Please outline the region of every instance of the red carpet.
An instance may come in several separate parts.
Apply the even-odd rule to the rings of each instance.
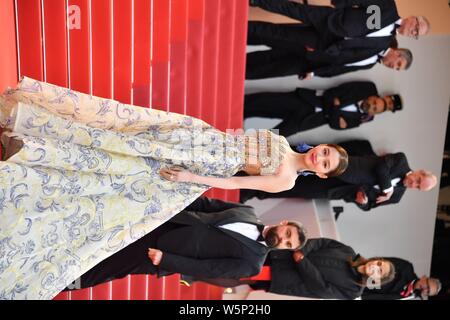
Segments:
[[[0,91],[15,84],[20,74],[98,96],[115,99],[122,102],[187,114],[201,118],[222,130],[242,127],[246,36],[248,2],[239,0],[29,0],[2,0],[0,4],[0,39],[3,46],[0,50]],[[139,299],[143,300],[178,299],[221,299],[223,289],[203,284],[195,284],[191,288],[179,286],[179,275],[158,279],[152,276],[133,276],[88,289],[61,294],[55,299]],[[207,195],[216,198],[237,201],[238,191],[211,190]],[[66,17],[74,28],[67,30]]]

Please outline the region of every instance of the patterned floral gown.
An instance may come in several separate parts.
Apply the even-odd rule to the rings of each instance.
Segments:
[[[0,163],[0,299],[51,299],[81,275],[101,261],[148,233],[181,211],[210,187],[204,185],[166,181],[158,172],[163,167],[178,165],[202,176],[229,177],[248,165],[251,141],[255,142],[264,153],[260,160],[262,165],[261,174],[273,174],[279,166],[285,151],[289,146],[285,139],[268,131],[250,136],[223,133],[199,119],[183,115],[126,105],[113,100],[98,98],[24,77],[15,90],[8,90],[0,99],[0,126],[6,129],[5,135],[21,140],[24,144],[18,153]]]

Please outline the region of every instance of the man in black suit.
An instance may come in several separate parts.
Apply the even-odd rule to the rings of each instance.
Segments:
[[[279,134],[287,136],[328,124],[332,129],[341,130],[355,128],[364,123],[372,121],[376,115],[388,111],[395,112],[402,109],[402,101],[400,95],[379,96],[376,86],[373,82],[359,81],[361,82],[349,82],[324,91],[322,96],[315,90],[298,88],[293,92],[282,93],[272,92],[267,92],[251,94],[245,96],[244,118],[257,117],[280,118],[282,122],[273,129],[279,129]]]
[[[404,153],[397,153],[380,156],[375,156],[353,157],[349,163],[348,169],[337,179],[349,184],[359,186],[356,196],[355,201],[362,210],[368,210],[383,205],[398,203],[408,188],[417,189],[421,191],[429,191],[437,184],[437,177],[430,172],[423,170],[412,171],[409,166],[407,159]],[[340,190],[333,196],[337,197],[339,192],[344,192],[344,190]]]
[[[412,62],[412,53],[406,49],[397,49],[397,42],[395,38],[397,33],[416,38],[427,33],[429,29],[429,22],[423,17],[410,17],[402,20],[399,16],[394,0],[336,0],[332,2],[337,8],[322,6],[312,6],[295,3],[285,0],[251,0],[249,4],[277,13],[285,15],[303,22],[302,24],[290,24],[284,25],[261,22],[249,22],[248,43],[252,45],[269,45],[273,50],[253,52],[248,54],[246,79],[255,79],[293,75],[297,74],[301,79],[308,79],[315,76],[324,77],[330,77],[353,71],[372,68],[378,62],[390,68],[398,70],[407,70]],[[367,10],[372,5],[377,5],[379,19],[374,19],[373,10]]]
[[[365,288],[362,295],[362,300],[388,300],[397,299],[414,298],[418,297],[422,298],[437,295],[441,289],[441,284],[439,279],[423,276],[420,278],[415,274],[413,265],[408,261],[398,258],[389,257],[384,259],[388,260],[394,264],[396,273],[393,281],[384,285],[380,289],[372,288],[374,289]]]
[[[162,276],[176,273],[208,279],[221,277],[233,279],[252,276],[259,273],[268,253],[272,249],[294,249],[302,247],[306,240],[305,230],[296,222],[282,221],[278,226],[265,226],[257,218],[252,207],[240,204],[214,200],[202,197],[197,200],[180,213],[164,224],[142,238],[101,262],[84,274],[75,283],[76,289],[89,287],[112,280],[124,277],[130,274],[155,274]]]
[[[370,152],[365,144],[360,142],[351,142],[346,145],[341,143],[350,155],[348,168],[340,177],[321,179],[315,176],[300,177],[292,190],[272,194],[259,191],[247,190],[241,190],[241,203],[255,197],[259,199],[274,198],[305,198],[309,199],[322,198],[333,200],[342,200],[355,203],[361,210],[368,211],[379,206],[398,203],[407,189],[417,189],[421,191],[429,191],[437,184],[437,178],[432,173],[424,170],[412,171],[409,166],[406,157],[403,153],[390,154],[383,156],[364,154]],[[362,156],[352,156],[353,150],[362,146]]]

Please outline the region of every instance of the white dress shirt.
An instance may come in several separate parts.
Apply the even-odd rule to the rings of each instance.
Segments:
[[[257,241],[260,235],[261,234],[256,226],[252,224],[248,223],[243,223],[240,222],[236,223],[232,223],[220,226],[220,228],[226,229],[240,234],[252,240]],[[264,244],[266,244],[263,242],[258,242]]]
[[[356,104],[352,104],[342,107],[341,110],[348,112],[364,112],[361,110],[361,106],[363,102],[363,99]],[[324,110],[320,107],[315,107],[315,111],[316,113],[321,112]]]
[[[371,33],[367,34],[366,37],[382,37],[391,36],[393,31],[394,30],[396,25],[401,25],[402,19],[399,19],[394,23],[387,26],[381,29]]]
[[[395,188],[401,180],[402,182],[402,179],[400,178],[395,178],[391,180],[391,187],[387,189],[383,190],[383,192],[387,194],[388,193],[392,192],[394,190],[394,186]],[[374,188],[379,189],[380,189],[379,185],[375,185]]]
[[[346,66],[364,66],[377,63],[378,59],[380,55],[384,57],[388,52],[391,49],[386,49],[388,50],[382,51],[378,54],[361,61],[353,63],[346,64]],[[391,35],[392,31],[394,30],[396,22],[382,29],[367,35],[366,37],[378,37],[387,36]],[[401,18],[399,21],[400,21],[401,24]]]

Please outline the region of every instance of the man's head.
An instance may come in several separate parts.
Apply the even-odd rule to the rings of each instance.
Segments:
[[[428,191],[432,189],[436,186],[437,182],[437,177],[429,171],[423,170],[416,170],[418,171],[413,171],[406,175],[403,181],[404,186],[408,188],[417,189],[421,191]]]
[[[371,96],[367,98],[367,99],[363,101],[362,108],[368,115],[373,116],[380,114],[387,111],[395,112],[402,109],[402,101],[400,95],[391,95],[382,97],[376,96]]]
[[[411,37],[417,39],[421,36],[427,35],[430,30],[430,24],[428,20],[423,16],[410,16],[410,17],[403,19],[401,24],[398,29],[398,33],[404,36]]]
[[[372,116],[383,113],[387,110],[387,106],[386,101],[382,98],[378,96],[371,96],[369,97],[363,101],[362,108],[364,112],[371,116]]]
[[[435,278],[431,278],[426,276],[422,276],[421,278],[414,283],[414,290],[415,290],[419,291],[422,298],[428,297],[431,296],[436,296],[440,291],[442,286],[440,280]]]
[[[399,48],[390,48],[386,55],[383,57],[382,62],[383,65],[389,68],[397,70],[397,71],[409,69],[413,61],[413,57],[412,53],[409,49]]]
[[[307,240],[307,233],[305,228],[299,222],[283,220],[277,225],[269,226],[264,230],[263,235],[265,239],[267,245],[272,248],[283,249],[288,249],[297,250],[303,247]]]

